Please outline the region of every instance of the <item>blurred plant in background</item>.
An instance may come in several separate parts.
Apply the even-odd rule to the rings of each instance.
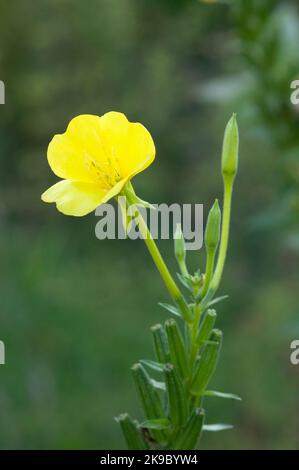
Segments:
[[[264,210],[253,219],[254,229],[277,230],[285,235],[283,240],[294,250],[299,250],[298,218],[299,214],[299,139],[298,135],[299,115],[299,106],[291,103],[291,83],[299,77],[299,69],[297,45],[299,41],[299,16],[297,2],[273,0],[252,0],[244,1],[238,0],[230,3],[233,36],[231,41],[234,60],[230,63],[231,73],[208,84],[206,92],[212,99],[225,102],[235,101],[238,109],[249,124],[251,133],[262,143],[269,142],[272,147],[277,170],[281,175],[281,192],[271,208]]]

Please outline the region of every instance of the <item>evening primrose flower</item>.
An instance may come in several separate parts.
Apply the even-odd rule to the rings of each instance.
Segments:
[[[47,203],[56,203],[57,209],[65,215],[83,216],[93,211],[101,204],[106,202],[120,193],[127,182],[137,174],[147,168],[153,161],[155,157],[155,148],[153,140],[150,134],[142,124],[129,122],[124,114],[117,112],[109,112],[100,117],[95,115],[80,115],[71,120],[65,133],[55,136],[49,144],[47,156],[49,164],[53,172],[62,179],[42,194],[42,200]]]

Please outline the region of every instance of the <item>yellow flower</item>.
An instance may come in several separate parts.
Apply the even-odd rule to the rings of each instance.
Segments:
[[[71,120],[64,134],[55,135],[49,145],[47,155],[49,164],[53,172],[63,180],[57,183],[42,194],[42,201],[49,203],[55,202],[59,211],[66,215],[83,216],[93,211],[98,206],[120,193],[126,183],[138,173],[142,171],[152,163],[155,157],[155,147],[151,135],[142,124],[129,122],[124,114],[116,112],[109,112],[102,116],[88,115],[80,115]]]

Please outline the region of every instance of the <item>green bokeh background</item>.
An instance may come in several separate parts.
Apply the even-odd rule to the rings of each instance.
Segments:
[[[167,293],[141,241],[97,241],[94,232],[96,219],[93,214],[82,219],[63,217],[54,207],[41,204],[40,194],[56,180],[46,161],[47,144],[53,135],[62,132],[71,118],[82,113],[102,114],[110,110],[122,111],[131,119],[143,122],[153,135],[157,149],[157,160],[147,171],[136,177],[134,185],[140,197],[152,202],[204,203],[205,217],[215,197],[222,197],[220,157],[223,128],[230,114],[237,110],[240,130],[240,169],[235,189],[230,247],[221,293],[231,296],[218,307],[218,325],[224,332],[223,354],[212,387],[241,395],[243,402],[232,402],[211,398],[206,401],[209,423],[222,422],[235,424],[232,431],[204,434],[201,447],[215,449],[299,448],[299,368],[290,364],[290,342],[299,337],[298,284],[298,164],[299,154],[298,113],[289,101],[289,83],[299,77],[299,58],[291,62],[281,52],[281,36],[271,28],[272,16],[283,9],[287,20],[281,26],[287,52],[294,44],[288,34],[295,20],[299,23],[296,2],[272,2],[272,9],[267,0],[245,2],[249,10],[243,14],[228,3],[205,3],[194,0],[39,0],[14,0],[0,4],[0,77],[6,84],[6,104],[0,108],[0,338],[6,345],[6,365],[0,367],[0,449],[123,449],[125,444],[113,417],[126,410],[139,418],[139,409],[129,367],[138,359],[152,357],[149,326],[168,317],[157,302],[168,301]],[[274,38],[265,35],[274,58],[268,60],[253,18],[268,21]],[[171,241],[160,241],[159,246],[174,273],[176,268],[173,258]],[[189,261],[192,268],[203,267],[204,257],[196,252],[190,252]]]

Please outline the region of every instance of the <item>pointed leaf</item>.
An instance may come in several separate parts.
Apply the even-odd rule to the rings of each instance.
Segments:
[[[232,425],[224,424],[211,424],[209,425],[204,425],[203,427],[203,431],[214,432],[218,432],[220,431],[232,429],[233,427]]]
[[[174,306],[170,304],[158,302],[160,303],[157,304],[171,313],[176,316],[181,317],[181,314],[178,309]]]
[[[220,296],[215,298],[206,305],[209,307],[218,303],[222,301],[223,300],[227,299],[230,296],[226,295],[222,295],[224,296]]]
[[[206,390],[203,394],[203,395],[217,397],[221,398],[237,400],[241,401],[243,399],[237,395],[231,393],[227,393],[216,391],[210,390]]]
[[[177,273],[177,276],[180,281],[184,287],[185,287],[189,290],[193,289],[192,288],[192,284],[189,279],[188,279],[181,274],[182,273]]]

